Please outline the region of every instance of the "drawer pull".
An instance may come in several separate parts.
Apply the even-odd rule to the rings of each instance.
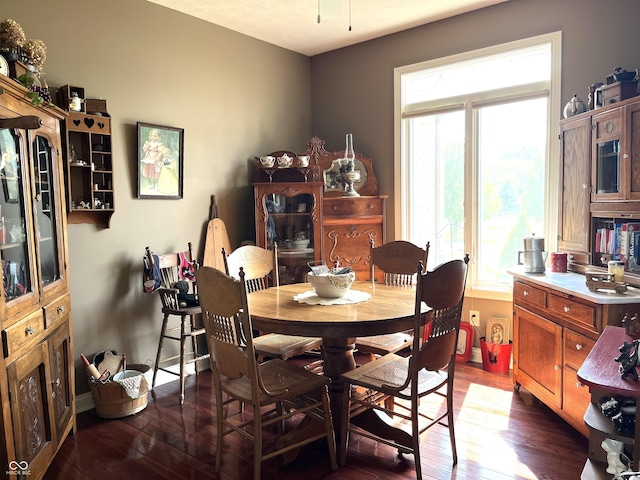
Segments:
[[[51,382],[55,387],[59,387],[61,386],[61,382],[59,378],[55,379],[57,380]]]
[[[65,312],[65,308],[64,305],[60,305],[56,310],[58,314],[61,314]]]
[[[563,309],[565,313],[566,313],[570,312],[570,308],[569,306],[565,306]]]
[[[576,350],[579,351],[583,349],[583,345],[581,344],[576,344],[575,347]]]
[[[585,385],[580,382],[576,382],[575,386],[578,388],[584,387]]]
[[[34,333],[34,328],[32,326],[28,326],[30,327],[25,328],[25,334],[26,336],[33,335]]]
[[[557,371],[561,369],[561,366],[559,365],[555,365],[554,368],[555,371]]]
[[[526,290],[523,291],[523,296],[528,296],[529,294],[530,293]]]

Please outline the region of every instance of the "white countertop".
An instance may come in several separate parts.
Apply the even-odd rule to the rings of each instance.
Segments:
[[[626,292],[622,294],[618,294],[613,291],[599,290],[596,292],[589,291],[586,285],[585,275],[571,272],[563,273],[558,273],[547,271],[541,274],[527,273],[524,272],[524,267],[512,267],[506,271],[512,276],[538,283],[543,286],[550,287],[567,294],[600,304],[615,304],[640,303],[640,289],[632,287],[628,287]]]

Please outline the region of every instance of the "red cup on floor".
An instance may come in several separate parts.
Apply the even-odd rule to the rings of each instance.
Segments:
[[[559,253],[551,252],[551,272],[566,273],[567,271],[567,253]]]

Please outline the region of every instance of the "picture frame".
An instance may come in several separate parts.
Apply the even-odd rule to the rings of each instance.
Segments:
[[[184,129],[141,122],[137,122],[137,199],[183,199],[184,149]]]
[[[510,340],[510,321],[506,318],[488,318],[486,324],[486,339],[487,343],[502,344],[508,344]]]

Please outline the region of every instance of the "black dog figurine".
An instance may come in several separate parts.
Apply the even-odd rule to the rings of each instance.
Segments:
[[[628,375],[632,375],[634,380],[638,380],[638,374],[635,367],[638,365],[638,345],[640,344],[640,340],[636,339],[629,343],[625,342],[619,348],[620,355],[614,360],[621,363],[619,370],[622,378],[626,378]]]

